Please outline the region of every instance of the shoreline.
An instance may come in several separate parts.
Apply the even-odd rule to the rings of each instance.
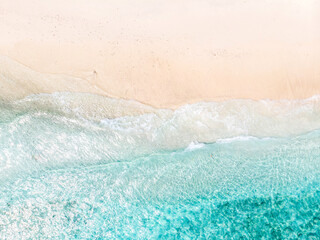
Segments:
[[[31,94],[59,92],[87,92],[111,97],[136,101],[159,108],[176,108],[182,105],[205,101],[220,101],[230,99],[275,99],[305,99],[320,93],[320,36],[317,19],[320,19],[320,5],[315,1],[302,2],[297,0],[288,3],[284,1],[249,1],[241,3],[230,1],[223,3],[207,1],[198,2],[192,0],[171,2],[142,1],[133,3],[127,0],[114,1],[86,0],[65,2],[61,0],[48,0],[45,5],[39,0],[30,0],[27,10],[21,0],[3,0],[0,9],[0,30],[2,34],[0,41],[0,55],[9,57],[0,57],[0,97],[20,98]]]
[[[202,102],[224,102],[230,100],[240,100],[267,101],[280,100],[278,101],[302,100],[300,101],[311,99],[320,95],[320,91],[316,88],[310,89],[312,94],[304,94],[297,97],[289,91],[289,95],[284,95],[272,97],[263,97],[241,96],[215,96],[207,98],[200,98],[186,99],[182,102],[171,104],[152,103],[141,101],[138,99],[128,98],[128,96],[119,96],[113,95],[93,84],[86,78],[77,77],[59,73],[44,73],[38,72],[20,63],[13,60],[6,56],[0,55],[0,99],[5,100],[20,100],[33,95],[44,94],[75,93],[92,94],[101,97],[118,100],[132,101],[157,109],[177,109],[182,106],[190,104],[194,104]],[[30,84],[33,87],[29,87]]]

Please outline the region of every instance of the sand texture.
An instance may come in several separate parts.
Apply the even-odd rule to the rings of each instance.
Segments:
[[[5,98],[19,98],[34,93],[65,91],[95,93],[125,99],[132,99],[158,107],[174,107],[187,103],[235,98],[266,99],[295,99],[306,98],[320,93],[320,1],[252,0],[245,1],[227,0],[201,0],[169,1],[141,0],[137,1],[121,0],[0,0],[0,97]]]

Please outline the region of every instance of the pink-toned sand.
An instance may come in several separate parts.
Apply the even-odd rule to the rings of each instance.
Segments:
[[[150,0],[0,0],[0,60],[0,97],[20,98],[32,93],[66,91],[91,92],[116,97],[136,100],[159,107],[173,107],[187,103],[235,98],[265,99],[304,98],[320,93],[320,3],[315,0],[249,0],[245,1],[235,0],[166,0],[160,1]]]

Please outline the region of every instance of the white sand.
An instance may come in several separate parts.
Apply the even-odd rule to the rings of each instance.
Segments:
[[[157,0],[0,0],[0,55],[4,55],[28,67],[19,66],[4,57],[0,57],[0,97],[19,97],[38,92],[73,91],[98,93],[128,99],[133,99],[159,107],[170,107],[202,100],[217,100],[229,98],[275,99],[290,98],[304,98],[320,93],[320,2],[315,0],[250,0],[246,1],[232,0]]]

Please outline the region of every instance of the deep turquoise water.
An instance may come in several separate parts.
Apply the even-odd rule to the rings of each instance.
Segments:
[[[292,122],[287,122],[287,132],[278,136],[263,136],[257,131],[256,137],[223,138],[224,130],[219,138],[216,133],[224,127],[208,121],[216,114],[212,109],[201,112],[202,116],[193,121],[188,118],[193,112],[180,112],[150,113],[127,118],[90,118],[86,115],[74,115],[72,111],[61,111],[56,108],[46,109],[23,102],[23,106],[15,104],[2,104],[0,123],[0,239],[263,239],[320,239],[320,132],[317,127],[319,115],[315,108],[311,109],[309,105],[304,106],[309,113],[295,116],[299,127],[292,128]],[[280,131],[281,121],[289,120],[293,116],[285,112],[285,116],[277,115],[277,126],[269,118],[263,125],[265,129]],[[239,123],[246,132],[254,123],[255,119],[249,119],[249,123]],[[232,128],[230,124],[232,114],[227,116],[228,129]],[[202,139],[206,139],[206,143],[196,143]],[[240,105],[250,110],[246,103]],[[306,115],[315,117],[307,119]],[[187,119],[187,123],[180,120]]]

